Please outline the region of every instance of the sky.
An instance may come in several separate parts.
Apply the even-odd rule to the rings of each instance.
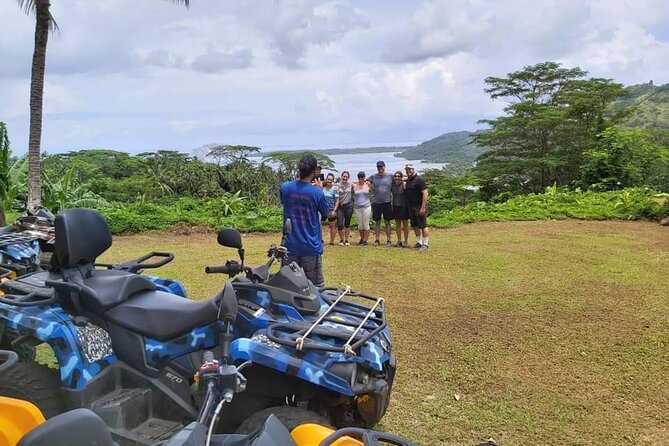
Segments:
[[[51,0],[53,14],[61,30],[50,37],[47,53],[42,150],[51,153],[92,148],[108,148],[134,153],[168,148],[192,153],[206,144],[244,144],[275,150],[415,144],[451,131],[480,129],[477,120],[498,117],[505,103],[491,100],[483,91],[485,77],[503,75],[548,60],[587,70],[591,76],[611,78],[628,86],[653,80],[656,85],[669,83],[669,11],[664,0],[434,0],[430,1],[408,0],[191,0],[190,10],[162,0]],[[33,49],[34,21],[12,0],[0,0],[0,121],[6,122],[14,154],[26,153],[28,139],[30,70]]]

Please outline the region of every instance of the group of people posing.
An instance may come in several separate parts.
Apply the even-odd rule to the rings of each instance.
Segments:
[[[286,243],[291,259],[300,264],[308,278],[317,286],[324,286],[321,256],[324,249],[320,226],[321,218],[328,221],[330,245],[334,245],[339,234],[339,246],[350,246],[351,219],[354,215],[360,235],[358,245],[367,246],[370,233],[370,223],[374,222],[375,237],[374,245],[381,246],[381,219],[385,224],[385,246],[409,247],[409,224],[416,234],[416,241],[413,247],[423,251],[428,251],[429,237],[426,216],[428,193],[425,182],[417,173],[412,163],[405,166],[406,178],[401,170],[391,174],[385,172],[385,164],[382,160],[376,163],[377,172],[367,179],[364,171],[357,172],[357,181],[352,182],[348,171],[342,171],[339,182],[335,184],[335,176],[332,172],[323,178],[316,159],[308,154],[301,159],[298,167],[299,179],[283,183],[280,193],[285,219],[291,218],[292,231],[287,238]],[[396,244],[392,243],[391,219],[396,221]]]
[[[392,174],[385,172],[385,163],[379,160],[376,165],[377,172],[367,179],[364,171],[357,172],[357,181],[351,182],[349,171],[342,171],[339,183],[335,183],[334,173],[328,173],[323,184],[316,180],[314,184],[322,189],[330,209],[335,212],[337,218],[329,218],[330,245],[334,245],[338,233],[340,246],[349,246],[352,217],[355,216],[360,235],[358,246],[368,246],[371,222],[374,222],[375,246],[381,245],[381,219],[385,224],[385,246],[393,246],[392,235],[391,220],[395,220],[396,242],[394,246],[401,247],[409,247],[409,223],[416,233],[416,242],[412,247],[427,251],[429,242],[426,218],[426,210],[428,191],[424,180],[416,174],[414,165],[406,164],[406,179],[400,170]]]

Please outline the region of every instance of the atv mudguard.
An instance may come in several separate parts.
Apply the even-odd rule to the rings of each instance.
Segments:
[[[48,307],[22,307],[19,312],[16,307],[0,303],[0,324],[4,324],[5,328],[21,335],[26,335],[48,344],[52,349],[60,366],[60,377],[64,388],[79,389],[85,387],[86,383],[108,366],[116,361],[116,356],[112,353],[111,340],[105,331],[89,323],[82,326],[77,326],[71,322],[71,317],[64,312],[60,306]],[[82,344],[79,339],[91,340]]]
[[[304,359],[300,359],[279,345],[265,339],[262,341],[255,335],[253,339],[243,338],[233,340],[230,350],[233,361],[249,361],[299,378],[303,380],[347,396],[355,395],[349,383],[344,379],[330,372],[322,365],[315,364],[307,360],[314,352],[301,355]],[[348,362],[363,362],[359,357],[347,358],[343,355],[333,355],[339,359],[344,359]],[[337,362],[335,358],[331,358],[328,365]]]

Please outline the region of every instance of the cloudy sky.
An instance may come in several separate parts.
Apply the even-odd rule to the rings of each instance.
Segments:
[[[430,1],[408,0],[193,0],[189,10],[161,0],[52,0],[52,11],[61,32],[51,36],[48,46],[42,148],[50,153],[89,148],[110,148],[132,152],[177,149],[187,152],[209,143],[254,145],[269,149],[368,146],[419,142],[453,130],[476,130],[478,119],[496,116],[504,104],[491,101],[483,92],[485,76],[499,76],[549,59],[588,70],[592,76],[612,78],[627,85],[653,80],[656,84],[669,83],[669,11],[664,0],[434,0]],[[11,0],[0,0],[0,121],[7,122],[14,153],[24,153],[27,146],[30,67],[33,48],[34,22]]]

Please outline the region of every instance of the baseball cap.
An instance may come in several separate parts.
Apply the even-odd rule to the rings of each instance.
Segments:
[[[365,177],[366,175],[364,171],[359,171],[357,174],[357,175],[360,179],[360,177]]]
[[[385,165],[384,161],[377,161],[376,166],[379,167],[385,167]]]
[[[405,169],[414,169],[414,168],[413,164],[406,164]]]

